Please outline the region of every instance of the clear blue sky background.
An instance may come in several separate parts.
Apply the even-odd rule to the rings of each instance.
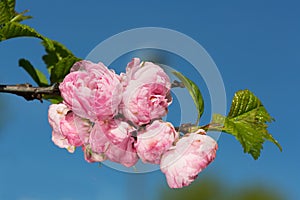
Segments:
[[[255,0],[250,2],[240,1],[136,1],[74,1],[68,0],[64,1],[52,0],[36,1],[20,0],[16,3],[18,12],[30,8],[30,14],[35,18],[24,22],[35,28],[43,34],[64,44],[78,56],[83,58],[100,42],[113,35],[125,30],[138,27],[153,26],[170,28],[188,35],[200,43],[212,57],[221,72],[226,88],[228,103],[236,90],[248,88],[253,91],[262,101],[270,113],[277,120],[268,129],[282,145],[284,149],[282,153],[271,143],[265,143],[261,158],[255,162],[250,156],[243,153],[240,144],[230,136],[223,134],[219,140],[219,150],[215,162],[202,174],[214,174],[228,184],[237,185],[254,182],[263,184],[285,194],[289,200],[300,200],[299,183],[300,179],[299,140],[298,119],[300,96],[299,92],[300,42],[300,4],[296,1],[263,1]],[[158,171],[141,175],[128,174],[116,171],[105,166],[99,168],[97,164],[87,164],[79,151],[73,155],[54,146],[51,141],[51,131],[47,119],[48,103],[26,102],[19,97],[1,94],[1,114],[4,118],[0,130],[0,199],[17,199],[21,200],[52,199],[66,200],[73,199],[134,199],[145,193],[150,200],[156,198],[162,189],[167,187],[164,175]],[[28,76],[18,65],[18,59],[22,57],[29,59],[42,70],[46,71],[40,58],[45,53],[36,39],[14,39],[0,44],[0,84],[10,84],[32,82]],[[182,72],[188,74],[188,69]]]

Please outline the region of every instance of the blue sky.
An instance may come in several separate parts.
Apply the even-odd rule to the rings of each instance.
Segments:
[[[78,56],[84,58],[97,44],[111,36],[129,29],[148,26],[169,28],[186,34],[202,45],[214,60],[222,76],[226,88],[228,108],[234,91],[247,88],[256,94],[276,121],[270,125],[269,130],[284,148],[282,153],[270,142],[265,143],[261,158],[255,162],[250,156],[243,153],[240,144],[231,136],[222,134],[219,140],[219,149],[216,160],[202,174],[214,174],[232,185],[251,182],[262,183],[281,191],[288,196],[288,199],[295,200],[300,198],[298,186],[300,179],[299,166],[299,142],[300,138],[297,127],[300,97],[299,91],[300,41],[300,15],[299,8],[300,4],[296,1],[261,1],[255,0],[250,2],[234,1],[219,2],[189,1],[151,1],[84,1],[60,1],[56,0],[32,1],[17,1],[17,11],[30,9],[30,13],[34,18],[25,22],[43,34],[64,44]],[[122,173],[104,166],[86,163],[79,151],[73,155],[54,146],[51,141],[51,131],[47,119],[47,111],[49,103],[27,102],[18,97],[0,94],[4,104],[1,113],[4,123],[0,129],[0,199],[95,199],[111,197],[113,199],[133,199],[144,193],[151,199],[156,198],[161,188],[168,188],[163,174],[158,171],[140,175]],[[14,39],[0,44],[0,84],[32,83],[31,79],[18,65],[18,59],[22,57],[29,59],[44,72],[46,71],[40,57],[45,53],[38,40],[32,39]],[[182,72],[187,75],[196,82],[197,78],[186,66]],[[204,92],[204,97],[209,97],[205,87],[200,87]],[[204,121],[208,121],[209,112],[206,110]],[[125,56],[122,61],[126,64],[128,60]],[[184,60],[178,63],[185,64]]]

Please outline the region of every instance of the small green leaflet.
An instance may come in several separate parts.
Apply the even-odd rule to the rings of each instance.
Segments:
[[[51,40],[43,36],[36,31],[32,28],[26,25],[18,23],[19,22],[9,22],[5,24],[0,28],[0,42],[9,39],[19,37],[33,37],[41,39],[47,44],[48,48],[54,48]]]
[[[15,10],[15,0],[0,0],[0,26],[5,23],[10,22],[19,22],[23,20],[31,18],[31,16],[24,16],[24,15],[27,11],[27,10],[21,13],[17,13]]]
[[[74,56],[71,51],[66,48],[65,46],[58,42],[50,39],[44,36],[39,33],[34,29],[29,26],[18,23],[23,20],[31,18],[31,16],[23,16],[27,11],[20,13],[15,11],[15,0],[0,0],[0,42],[6,40],[13,38],[20,37],[33,37],[42,40],[42,44],[44,47],[47,54],[43,56],[43,60],[45,63],[47,68],[50,75],[50,84],[52,85],[62,81],[64,77],[68,74],[70,69],[74,63],[80,59]],[[19,64],[33,79],[40,87],[49,86],[48,80],[44,74],[39,70],[33,67],[29,61],[25,59],[20,59]],[[61,102],[62,98],[58,96],[54,96],[44,95],[43,98],[51,101],[52,102]]]
[[[69,70],[75,61],[81,60],[74,56],[71,51],[66,48],[65,46],[58,42],[47,38],[43,36],[36,31],[32,28],[26,25],[21,24],[16,22],[9,22],[3,26],[0,30],[0,41],[16,37],[25,37],[23,36],[31,37],[35,37],[41,39],[47,53],[47,54],[42,57],[47,67],[50,74],[51,85],[56,82],[61,82],[65,76],[69,73]],[[39,80],[36,76],[37,74],[41,75],[40,71],[33,68],[29,61],[23,59],[19,64],[24,68],[37,83],[41,86]]]
[[[44,46],[47,54],[43,56],[43,60],[50,74],[50,78],[51,84],[59,82],[62,82],[65,76],[69,73],[70,69],[74,63],[80,60],[81,60],[73,55],[72,52],[63,45],[57,41],[51,40],[53,44],[54,48],[48,48],[48,47],[47,43],[43,42],[42,43]]]
[[[240,142],[244,149],[244,152],[251,154],[254,159],[258,159],[261,151],[263,147],[263,143],[267,140],[273,142],[282,152],[282,148],[278,142],[272,136],[267,130],[267,122],[271,122],[274,120],[269,114],[264,107],[260,101],[251,91],[247,90],[241,90],[236,92],[233,99],[230,111],[227,117],[223,116],[219,114],[214,114],[212,124],[223,124],[222,131],[232,135]]]
[[[195,83],[189,79],[179,72],[175,71],[171,72],[177,77],[180,79],[180,80],[184,85],[189,92],[194,102],[198,112],[198,116],[195,124],[198,124],[201,116],[202,116],[204,109],[204,103],[202,95],[199,89]]]
[[[44,62],[46,65],[49,71],[51,71],[51,70],[56,63],[63,58],[70,56],[74,56],[70,50],[60,43],[54,40],[51,40],[52,43],[54,48],[49,48],[49,44],[44,41],[43,40],[42,44],[45,48],[45,50],[47,54],[42,57]]]
[[[62,102],[63,101],[62,97],[58,96],[43,95],[43,99],[45,99],[49,101],[53,104],[58,104]]]
[[[69,55],[71,56],[65,57],[61,59],[55,64],[51,70],[51,74],[50,79],[51,83],[55,83],[62,82],[65,76],[70,72],[70,68],[72,67],[74,63],[80,60],[80,59],[76,57]]]
[[[39,86],[48,86],[48,81],[45,75],[40,71],[32,66],[32,65],[28,60],[24,59],[20,59],[19,62],[19,66],[25,69],[25,70],[32,78],[38,85]]]
[[[0,24],[2,24],[10,21],[16,14],[15,9],[14,10],[15,6],[15,1],[13,0],[0,0]]]

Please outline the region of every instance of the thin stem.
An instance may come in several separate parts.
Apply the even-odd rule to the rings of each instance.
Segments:
[[[201,126],[200,128],[206,131],[222,131],[224,126],[221,124],[215,123],[211,123],[204,126]]]
[[[184,84],[183,83],[176,80],[175,79],[171,85],[171,88],[180,87],[181,88],[185,88]]]
[[[54,96],[60,96],[60,92],[58,86],[58,84],[55,84],[51,86],[47,87],[34,87],[30,84],[26,83],[26,84],[6,85],[0,85],[0,93],[8,93],[17,95],[22,97],[29,101],[37,99],[38,100],[42,102],[42,99],[43,95]]]
[[[183,124],[178,127],[175,127],[176,132],[177,131],[185,134],[188,133],[196,132],[197,130],[202,129],[206,131],[221,131],[223,130],[223,126],[222,124],[212,123],[202,126],[198,126],[194,124],[188,123],[187,124]]]

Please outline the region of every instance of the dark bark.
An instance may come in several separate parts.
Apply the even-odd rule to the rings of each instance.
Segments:
[[[60,92],[58,86],[58,84],[55,84],[51,86],[47,87],[34,87],[30,84],[17,84],[15,85],[0,85],[0,93],[8,93],[17,95],[22,97],[29,101],[37,99],[38,100],[42,102],[43,97],[46,96],[60,96]]]

